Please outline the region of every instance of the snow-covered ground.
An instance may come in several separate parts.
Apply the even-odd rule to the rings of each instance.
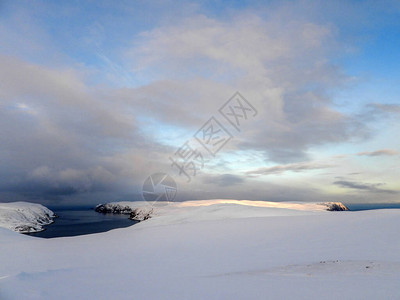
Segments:
[[[330,212],[315,208],[271,207],[260,205],[244,205],[235,202],[211,201],[206,205],[195,202],[165,207],[150,219],[127,228],[113,230],[105,233],[65,238],[43,239],[22,235],[0,228],[0,299],[244,299],[400,299],[399,279],[400,275],[400,209],[353,212]]]
[[[127,202],[112,202],[104,204],[100,204],[95,207],[96,211],[107,213],[130,214],[131,218],[140,221],[153,217],[157,217],[156,221],[149,224],[169,224],[188,221],[192,222],[196,220],[208,220],[247,217],[249,216],[258,217],[298,214],[302,211],[307,214],[313,212],[317,212],[331,210],[348,210],[348,208],[339,202],[312,203],[296,202],[280,202],[258,201],[243,200],[223,199],[214,199],[212,200],[203,200],[179,202],[158,202],[152,205],[145,201]]]
[[[44,225],[52,224],[55,215],[52,211],[45,207],[39,204],[30,203],[26,202],[15,202],[11,203],[0,203],[0,227],[6,228],[15,231],[23,233],[35,232],[42,231]]]

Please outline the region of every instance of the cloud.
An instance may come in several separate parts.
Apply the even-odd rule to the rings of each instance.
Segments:
[[[379,183],[373,184],[356,182],[352,181],[341,180],[339,181],[335,181],[333,184],[337,185],[341,187],[348,188],[356,190],[369,192],[376,193],[381,193],[396,194],[399,192],[392,190],[382,189],[378,187],[384,185],[383,183]]]
[[[128,54],[132,61],[132,68],[157,80],[139,89],[124,89],[120,91],[120,97],[141,99],[141,103],[145,103],[145,109],[164,122],[192,128],[205,120],[213,113],[238,89],[259,111],[258,118],[248,125],[245,135],[239,137],[236,146],[241,149],[251,149],[264,152],[266,159],[281,163],[296,162],[307,159],[309,147],[364,138],[368,136],[366,127],[357,117],[345,114],[336,109],[328,95],[330,91],[340,87],[348,81],[341,69],[329,62],[334,49],[338,50],[338,44],[335,38],[335,28],[327,25],[316,24],[298,17],[297,12],[277,10],[268,17],[252,12],[246,11],[223,20],[198,15],[179,22],[144,32],[136,40]]]
[[[332,167],[332,165],[323,163],[311,162],[304,162],[302,163],[295,163],[291,164],[279,165],[271,167],[260,168],[255,170],[252,170],[245,173],[248,175],[278,175],[282,174],[286,172],[304,172],[310,170],[316,170],[330,168]]]
[[[369,103],[364,109],[361,113],[358,114],[358,116],[359,120],[365,123],[380,120],[386,118],[397,117],[397,116],[400,112],[400,105],[396,104],[374,103]]]
[[[2,86],[0,93],[0,143],[2,147],[0,154],[1,165],[0,170],[0,200],[5,201],[9,199],[9,192],[25,194],[28,200],[38,197],[42,199],[54,199],[53,195],[63,196],[94,193],[100,191],[130,190],[142,181],[141,174],[136,169],[146,169],[150,171],[156,167],[149,166],[146,157],[151,156],[155,164],[167,148],[154,141],[151,136],[144,136],[138,124],[129,104],[111,101],[105,95],[86,83],[87,75],[75,69],[43,66],[12,57],[0,55],[0,79]]]
[[[371,157],[380,156],[395,156],[400,154],[399,151],[391,149],[381,149],[383,150],[379,150],[370,152],[360,152],[356,154],[359,156],[373,156]]]
[[[369,106],[377,111],[379,111],[387,113],[400,113],[400,105],[398,104],[386,104],[378,103],[369,104],[371,105]]]
[[[347,45],[341,46],[338,28],[326,21],[318,21],[303,13],[314,3],[300,1],[291,5],[277,1],[274,5],[251,9],[232,10],[223,16],[208,12],[199,4],[181,3],[176,17],[175,1],[160,5],[145,4],[140,10],[126,2],[115,5],[102,3],[87,16],[86,6],[45,4],[9,9],[10,16],[0,21],[0,35],[4,41],[0,56],[0,181],[0,201],[8,201],[12,192],[20,200],[63,198],[104,194],[111,195],[110,201],[122,195],[139,194],[144,179],[151,173],[171,170],[168,158],[212,116],[220,117],[217,110],[238,90],[258,111],[257,117],[249,121],[239,134],[230,124],[223,123],[235,138],[215,158],[214,169],[186,188],[186,199],[195,194],[204,197],[203,187],[213,197],[226,193],[231,197],[263,197],[266,187],[270,197],[287,200],[301,193],[303,199],[320,197],[308,189],[268,186],[263,182],[251,182],[244,177],[230,174],[221,165],[224,152],[255,152],[261,166],[272,162],[280,165],[248,171],[247,175],[279,174],[329,168],[328,164],[304,161],[310,158],[310,149],[369,137],[370,130],[366,125],[369,119],[342,112],[333,102],[331,95],[348,84],[349,79],[334,61]],[[385,111],[397,111],[398,106],[376,104],[370,107],[377,116]],[[153,5],[157,11],[157,21],[149,23],[146,16],[154,14]],[[68,21],[72,15],[77,22],[53,22],[61,18]],[[242,188],[242,184],[249,186],[255,193]],[[172,16],[168,7],[174,7]]]
[[[240,184],[244,182],[243,178],[239,176],[231,174],[223,174],[221,175],[207,175],[202,179],[203,183],[208,184],[213,184],[219,186],[231,186]]]

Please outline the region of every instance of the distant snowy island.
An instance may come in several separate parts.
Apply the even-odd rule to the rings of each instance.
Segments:
[[[25,202],[15,202],[11,203],[0,203],[0,227],[6,228],[18,232],[23,233],[27,233],[38,232],[44,230],[43,226],[51,224],[56,216],[54,212],[44,206],[43,205]]]

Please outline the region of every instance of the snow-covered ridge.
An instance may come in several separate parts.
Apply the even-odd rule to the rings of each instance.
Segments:
[[[131,219],[141,221],[156,217],[163,220],[163,223],[174,223],[178,220],[186,222],[187,221],[236,218],[275,216],[312,213],[326,211],[344,211],[349,209],[346,206],[339,202],[313,203],[289,202],[278,202],[223,199],[215,199],[211,200],[202,200],[179,202],[175,202],[167,204],[160,202],[152,206],[148,203],[143,201],[133,202],[114,202],[96,205],[95,211],[104,213],[129,214]]]
[[[43,205],[25,202],[14,202],[10,203],[0,203],[0,227],[6,228],[17,232],[24,233],[38,232],[44,230],[43,226],[53,223],[53,220],[56,216],[54,212],[44,206]]]

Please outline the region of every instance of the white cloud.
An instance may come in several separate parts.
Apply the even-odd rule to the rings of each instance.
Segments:
[[[246,172],[246,174],[251,175],[273,175],[282,174],[289,171],[294,172],[305,172],[310,170],[314,170],[325,169],[333,167],[333,165],[324,163],[316,162],[304,162],[300,163],[296,163],[281,165],[279,165],[271,167],[265,167],[254,170],[249,170],[251,171]]]
[[[346,77],[339,68],[330,62],[332,52],[338,49],[334,27],[316,24],[298,17],[295,13],[282,13],[278,10],[271,18],[254,13],[245,12],[222,21],[200,15],[143,33],[136,41],[129,54],[135,69],[153,78],[154,82],[140,89],[124,89],[119,92],[121,97],[140,100],[149,112],[164,122],[172,122],[181,126],[199,126],[202,117],[204,122],[208,116],[212,114],[238,89],[259,111],[259,118],[249,126],[246,135],[239,137],[237,147],[264,151],[267,159],[278,162],[292,162],[307,159],[307,151],[311,146],[341,142],[354,138],[366,136],[364,125],[355,117],[344,114],[335,109],[328,94],[346,82]]]

